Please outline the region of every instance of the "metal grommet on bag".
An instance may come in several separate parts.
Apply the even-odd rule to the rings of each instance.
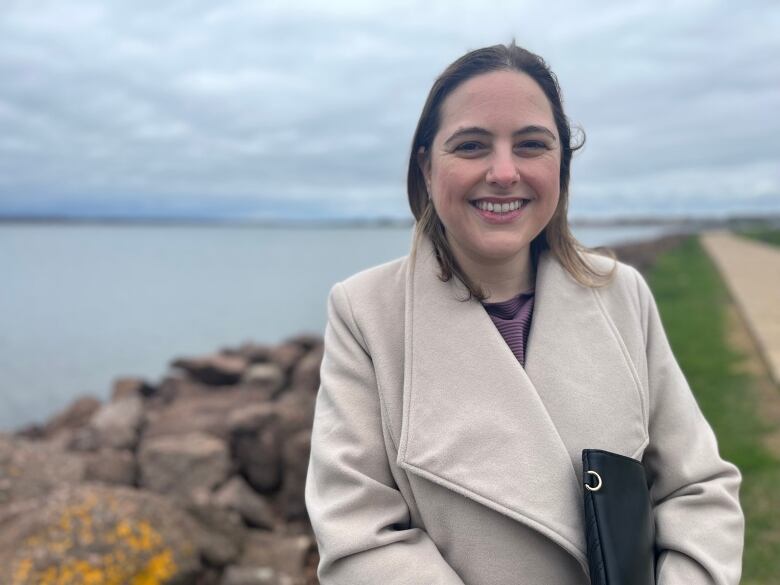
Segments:
[[[598,482],[596,486],[592,486],[587,483],[584,484],[586,489],[593,492],[601,490],[602,484],[602,479],[600,475],[596,472],[588,469],[587,474],[596,476]]]

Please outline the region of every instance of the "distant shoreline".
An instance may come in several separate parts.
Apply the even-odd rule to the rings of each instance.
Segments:
[[[71,225],[119,225],[142,226],[195,227],[281,228],[346,228],[344,229],[369,227],[380,228],[412,228],[413,222],[409,219],[381,218],[370,219],[274,220],[199,219],[193,218],[161,217],[157,218],[118,217],[76,217],[49,215],[45,216],[23,215],[0,215],[0,224]],[[720,217],[692,216],[649,216],[571,218],[570,223],[573,227],[600,228],[647,226],[662,226],[701,229],[724,228],[740,228],[756,226],[780,226],[780,213],[762,215],[751,214]]]

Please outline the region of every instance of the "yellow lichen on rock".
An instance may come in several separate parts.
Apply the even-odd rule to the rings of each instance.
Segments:
[[[176,567],[171,550],[166,549],[153,556],[140,568],[124,564],[113,554],[104,555],[92,563],[82,560],[69,560],[57,567],[47,567],[44,571],[32,572],[32,560],[26,559],[17,565],[13,578],[13,585],[162,585],[175,575]]]
[[[69,488],[38,506],[31,506],[28,512],[14,517],[15,523],[6,528],[6,535],[18,534],[17,540],[6,542],[6,554],[0,562],[0,585],[165,585],[173,579],[194,574],[200,567],[197,549],[192,541],[193,529],[188,518],[175,508],[168,509],[165,501],[149,494],[137,494],[130,491],[88,486],[84,488]]]
[[[151,558],[144,571],[133,578],[132,585],[162,585],[168,579],[174,575],[176,570],[176,565],[170,550],[166,550]]]
[[[14,583],[26,582],[30,574],[33,567],[33,560],[29,558],[25,558],[20,560],[13,573],[13,577]]]
[[[49,566],[36,572],[32,558],[24,558],[17,563],[13,575],[13,585],[128,585],[162,585],[175,574],[177,568],[172,550],[162,547],[163,539],[148,520],[131,521],[124,519],[118,521],[112,529],[96,537],[92,529],[93,523],[86,506],[72,506],[61,515],[53,525],[55,530],[43,537],[39,535],[26,539],[25,543],[44,547],[49,551],[64,556],[74,548],[73,534],[78,533],[81,545],[102,541],[113,548],[108,554],[93,555],[92,560],[70,559],[60,563],[57,567]]]
[[[118,522],[111,540],[128,546],[132,551],[141,552],[150,551],[160,546],[162,540],[159,534],[151,525],[147,520],[138,520],[134,525],[127,521],[123,520]]]

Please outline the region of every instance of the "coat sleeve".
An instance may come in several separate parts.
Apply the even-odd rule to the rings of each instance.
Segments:
[[[445,561],[428,534],[419,528],[410,527],[409,509],[392,476],[384,443],[378,388],[371,358],[353,316],[347,295],[341,283],[332,288],[328,301],[328,322],[325,335],[325,348],[311,440],[311,452],[305,488],[306,505],[320,553],[318,576],[322,585],[363,585],[367,584],[400,585],[463,585],[462,581]]]
[[[737,585],[741,575],[744,530],[744,519],[738,497],[741,475],[735,466],[721,459],[713,430],[704,417],[672,352],[662,324],[655,300],[644,278],[636,271],[645,337],[649,390],[649,443],[642,458],[647,470],[651,498],[654,504],[657,555],[656,585]]]

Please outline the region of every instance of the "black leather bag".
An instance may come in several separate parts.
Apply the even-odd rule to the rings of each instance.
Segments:
[[[592,585],[655,585],[655,527],[644,467],[640,461],[621,455],[598,449],[586,449],[582,451],[587,551]]]

